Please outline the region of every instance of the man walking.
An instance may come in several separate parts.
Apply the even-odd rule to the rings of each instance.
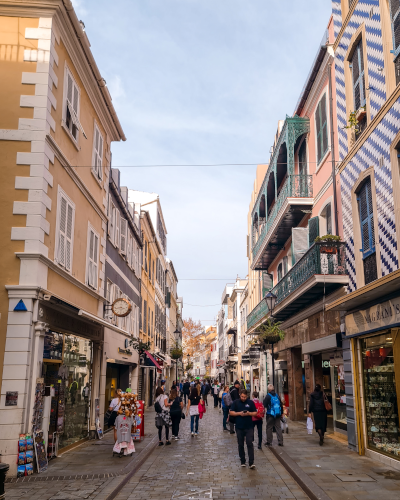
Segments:
[[[236,380],[233,387],[231,387],[229,391],[231,396],[232,402],[239,399],[239,392],[240,384],[238,380]],[[235,420],[236,419],[229,419],[229,422],[230,434],[234,434],[235,432],[234,428]]]
[[[267,388],[268,392],[264,399],[263,404],[266,409],[266,418],[267,424],[266,429],[267,439],[266,446],[271,446],[273,438],[273,428],[275,427],[277,437],[279,446],[283,446],[283,436],[281,427],[282,405],[281,399],[279,397],[276,393],[272,384],[269,384]]]
[[[183,389],[184,401],[185,405],[187,404],[187,400],[189,396],[190,390],[190,384],[187,378],[185,382],[183,385]]]
[[[253,445],[254,435],[254,430],[252,418],[253,417],[257,416],[257,411],[254,402],[248,398],[248,393],[246,389],[242,389],[240,392],[240,397],[232,403],[229,415],[235,417],[237,439],[239,454],[242,468],[246,466],[246,461],[244,443],[246,441],[249,462],[249,466],[252,470],[255,468],[254,461],[254,449]]]
[[[207,398],[210,391],[210,385],[207,383],[209,382],[205,382],[201,388],[202,398],[206,405],[208,406],[208,403]]]
[[[213,390],[214,404],[214,408],[217,408],[218,406],[218,402],[219,386],[217,382],[218,381],[214,381]]]

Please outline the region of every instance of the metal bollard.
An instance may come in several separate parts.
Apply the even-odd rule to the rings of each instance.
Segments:
[[[9,469],[9,465],[8,464],[0,463],[0,500],[4,500],[5,498],[5,483],[6,475]]]

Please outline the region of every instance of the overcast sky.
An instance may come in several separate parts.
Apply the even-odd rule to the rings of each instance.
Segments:
[[[178,294],[184,298],[184,316],[203,321],[204,325],[213,324],[225,283],[247,275],[246,242],[248,210],[256,166],[233,166],[238,163],[265,163],[268,159],[278,120],[292,114],[330,17],[331,1],[326,0],[73,0],[77,14],[84,22],[93,53],[101,73],[107,82],[127,141],[112,144],[113,166],[121,169],[121,184],[133,189],[158,193],[167,227],[168,256],[173,262],[179,279]],[[188,167],[132,168],[133,165],[211,164],[228,163],[225,167]],[[204,278],[221,281],[185,281]]]

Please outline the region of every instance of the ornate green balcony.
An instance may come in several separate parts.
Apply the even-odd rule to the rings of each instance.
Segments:
[[[274,317],[279,320],[284,321],[303,309],[339,288],[348,284],[348,278],[346,270],[345,243],[314,243],[305,254],[287,273],[271,291],[278,297],[274,311]],[[251,312],[247,318],[248,333],[264,320],[269,312],[266,304],[263,299]]]

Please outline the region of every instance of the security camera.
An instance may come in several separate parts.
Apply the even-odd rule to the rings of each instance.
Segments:
[[[44,295],[43,298],[45,301],[50,301],[51,297],[51,295]]]

